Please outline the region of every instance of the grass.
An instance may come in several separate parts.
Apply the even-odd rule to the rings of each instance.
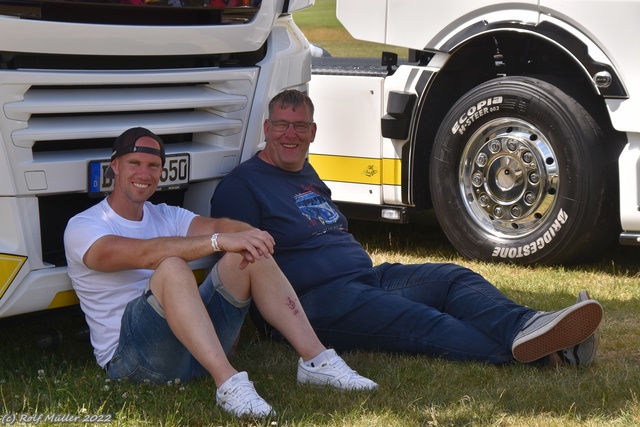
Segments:
[[[417,215],[411,225],[382,224],[352,221],[352,230],[376,262],[457,262],[480,272],[516,301],[542,309],[556,309],[572,303],[579,289],[586,288],[606,307],[599,356],[594,366],[574,368],[533,367],[516,363],[498,367],[475,363],[457,363],[420,356],[356,352],[344,354],[345,360],[361,373],[377,381],[382,387],[373,393],[347,393],[295,384],[296,355],[285,345],[260,339],[249,321],[245,326],[240,347],[231,362],[239,369],[248,371],[258,390],[278,411],[278,418],[262,422],[238,421],[215,407],[215,385],[210,379],[184,384],[171,383],[164,386],[109,381],[95,363],[89,343],[74,337],[77,319],[67,319],[54,323],[5,326],[0,323],[0,414],[110,414],[113,418],[112,425],[143,426],[151,425],[176,426],[188,425],[369,426],[632,426],[640,424],[640,404],[638,397],[640,382],[640,292],[636,251],[620,248],[593,264],[570,267],[524,267],[486,264],[461,258],[446,240],[431,213]],[[33,344],[40,331],[54,326],[63,332],[63,340],[57,348],[42,349]]]
[[[215,385],[210,379],[184,384],[174,382],[161,386],[108,380],[96,364],[89,343],[74,336],[80,320],[74,317],[35,323],[0,322],[0,424],[8,424],[14,414],[69,414],[73,416],[96,414],[110,415],[114,426],[212,426],[235,425],[298,426],[631,426],[640,425],[640,327],[640,267],[637,262],[637,249],[617,247],[592,264],[569,267],[525,267],[489,264],[462,259],[447,241],[430,212],[416,216],[410,225],[381,224],[353,221],[350,228],[376,262],[455,262],[477,270],[515,301],[540,309],[553,310],[571,304],[580,289],[587,288],[605,307],[599,358],[592,367],[568,368],[537,367],[514,364],[498,367],[475,363],[456,363],[419,356],[355,352],[342,355],[350,365],[380,383],[380,389],[372,393],[349,393],[297,385],[295,379],[296,355],[285,345],[260,339],[249,321],[245,326],[240,347],[231,362],[239,369],[248,371],[258,390],[278,410],[278,419],[259,422],[239,421],[215,407]],[[311,40],[326,48],[335,56],[377,56],[384,46],[355,43],[334,18],[335,0],[317,0],[313,9],[295,14],[296,21]],[[41,333],[51,328],[61,330],[63,339],[58,347],[41,349],[35,342]],[[39,425],[55,424],[41,421]]]

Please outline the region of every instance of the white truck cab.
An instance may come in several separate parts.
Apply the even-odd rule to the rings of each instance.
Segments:
[[[640,1],[563,1],[557,0],[523,1],[453,0],[444,2],[369,0],[337,0],[337,17],[355,39],[408,48],[408,60],[397,63],[391,55],[385,55],[381,64],[342,58],[314,58],[310,94],[316,106],[317,136],[311,147],[310,159],[348,216],[385,221],[406,222],[412,209],[434,209],[443,230],[454,246],[466,257],[490,261],[505,261],[526,264],[584,263],[617,239],[623,244],[640,245],[640,77],[640,57],[636,52],[640,34]]]

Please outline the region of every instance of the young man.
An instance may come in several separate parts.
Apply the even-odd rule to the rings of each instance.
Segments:
[[[263,123],[266,143],[263,151],[237,167],[218,186],[212,200],[212,214],[241,220],[270,233],[276,241],[274,257],[296,291],[314,329],[323,342],[342,350],[357,349],[415,353],[462,361],[471,360],[500,364],[514,359],[525,363],[546,358],[553,362],[566,361],[573,364],[586,364],[594,360],[598,342],[597,330],[602,317],[601,305],[581,292],[578,303],[563,310],[552,312],[541,312],[516,304],[478,274],[460,266],[451,264],[394,265],[386,263],[374,267],[367,253],[348,231],[347,220],[332,202],[330,191],[306,159],[310,143],[315,139],[316,127],[313,118],[313,103],[304,93],[286,90],[269,103],[269,118]]]
[[[155,205],[147,201],[156,189],[162,172],[165,154],[163,141],[145,128],[131,128],[115,139],[108,176],[115,180],[114,190],[105,200],[70,219],[64,237],[69,274],[90,328],[91,339],[97,361],[110,377],[161,383],[177,379],[186,381],[208,374],[212,376],[217,386],[216,400],[223,409],[236,415],[265,416],[273,413],[272,409],[257,393],[245,372],[238,372],[230,363],[226,356],[239,332],[252,299],[266,319],[286,337],[301,357],[298,368],[298,381],[302,383],[326,384],[345,389],[370,389],[378,386],[349,368],[333,350],[326,350],[313,331],[291,286],[272,258],[274,240],[269,234],[238,221],[200,217],[182,208],[162,204]],[[198,287],[192,271],[187,263],[219,251],[227,252],[216,264],[202,285]]]

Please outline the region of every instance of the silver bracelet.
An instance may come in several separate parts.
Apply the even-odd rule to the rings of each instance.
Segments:
[[[217,239],[219,235],[219,233],[214,233],[211,238],[211,244],[215,252],[217,252],[221,251],[221,249],[218,244]]]

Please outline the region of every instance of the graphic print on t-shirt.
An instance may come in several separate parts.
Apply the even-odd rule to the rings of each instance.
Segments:
[[[310,220],[314,225],[317,220],[324,225],[334,224],[339,220],[339,215],[323,197],[312,191],[306,191],[294,196],[296,205],[302,214]]]

